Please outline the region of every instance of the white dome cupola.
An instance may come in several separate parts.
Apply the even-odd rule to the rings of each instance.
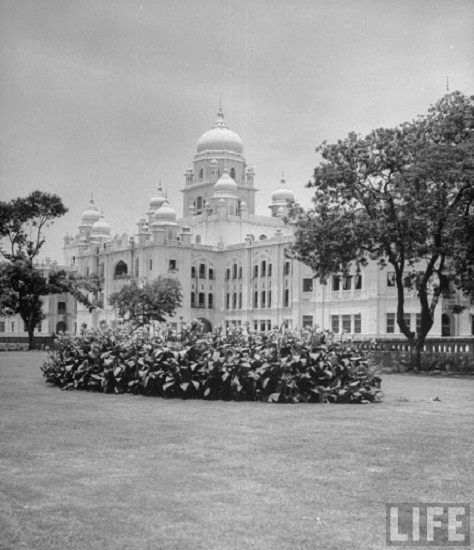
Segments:
[[[224,119],[224,115],[221,109],[220,109],[217,115],[217,119],[213,128],[205,132],[199,139],[197,143],[197,152],[200,153],[207,151],[228,151],[240,154],[243,154],[243,144],[239,135],[233,131],[229,129]]]

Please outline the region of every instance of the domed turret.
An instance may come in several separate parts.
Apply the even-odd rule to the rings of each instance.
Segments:
[[[199,139],[197,143],[197,151],[198,153],[206,151],[229,151],[241,154],[243,153],[243,144],[239,135],[228,128],[228,127],[224,120],[224,116],[221,109],[219,111],[216,122],[213,128],[205,132]]]
[[[177,217],[176,211],[170,206],[167,199],[160,208],[156,211],[152,217],[152,221],[154,226],[159,225],[176,225],[176,221]]]
[[[272,194],[272,201],[269,207],[273,216],[283,217],[287,213],[289,205],[295,201],[295,195],[293,191],[286,186],[286,180],[282,177],[279,188],[275,190]]]
[[[226,170],[223,175],[218,179],[213,188],[213,198],[224,198],[229,197],[233,198],[237,197],[238,187],[236,183],[230,176]]]
[[[95,238],[107,238],[110,236],[111,228],[109,224],[105,220],[103,215],[101,215],[98,221],[93,224],[90,235]]]
[[[157,191],[155,196],[150,199],[148,205],[150,211],[155,211],[163,205],[166,200],[166,197],[162,189],[161,182],[160,182],[157,187]]]
[[[94,202],[92,196],[89,202],[89,207],[82,213],[81,220],[81,226],[88,227],[92,227],[94,223],[98,221],[101,216],[99,211]]]

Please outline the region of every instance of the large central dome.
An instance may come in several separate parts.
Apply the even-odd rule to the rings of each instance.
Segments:
[[[197,151],[198,153],[206,151],[229,151],[242,154],[243,150],[243,144],[239,135],[228,128],[224,120],[224,116],[221,110],[219,111],[216,122],[213,128],[204,133],[197,142]]]

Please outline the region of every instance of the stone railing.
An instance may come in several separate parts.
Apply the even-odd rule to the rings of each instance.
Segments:
[[[462,372],[474,372],[474,337],[447,337],[445,338],[431,338],[426,340],[421,355],[421,364],[423,369],[430,370],[438,370]],[[410,362],[410,348],[406,339],[379,339],[375,340],[355,342],[360,349],[368,352],[374,364],[398,371],[406,370]]]

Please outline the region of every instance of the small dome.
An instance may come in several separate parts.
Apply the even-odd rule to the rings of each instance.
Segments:
[[[103,216],[104,215],[101,215],[99,220],[94,223],[91,229],[91,235],[98,237],[107,237],[110,235],[111,229],[110,225],[106,222]]]
[[[229,195],[235,196],[238,191],[238,187],[236,183],[232,177],[225,171],[223,175],[218,179],[214,186],[214,197],[218,195],[222,196],[231,194]]]
[[[197,143],[197,152],[199,153],[205,151],[231,151],[239,154],[243,154],[243,144],[241,139],[238,134],[229,129],[224,120],[224,116],[221,110],[219,111],[217,120],[213,128],[205,132],[199,139]]]
[[[91,198],[89,203],[89,207],[82,213],[81,220],[81,224],[85,226],[92,226],[95,222],[99,220],[101,216],[99,211],[96,206],[92,198]]]
[[[165,224],[169,222],[174,224],[176,221],[177,215],[175,210],[169,205],[168,201],[165,201],[161,207],[154,213],[152,219],[154,223],[157,222],[160,224]]]
[[[165,194],[163,192],[161,185],[161,183],[159,183],[157,189],[156,195],[149,200],[148,206],[150,211],[152,211],[156,210],[162,206],[166,200]]]
[[[276,190],[275,190],[272,195],[272,202],[286,201],[287,203],[288,201],[292,202],[295,200],[295,196],[294,192],[290,189],[286,188],[280,188]]]

